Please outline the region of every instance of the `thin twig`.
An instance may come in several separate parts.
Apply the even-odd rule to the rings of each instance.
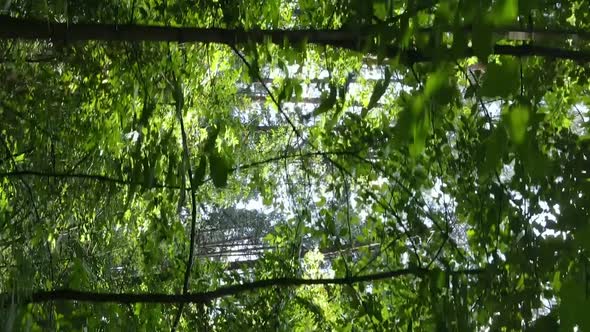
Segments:
[[[248,69],[250,73],[255,75],[257,80],[261,83],[264,89],[268,94],[271,99],[277,108],[279,112],[286,120],[293,131],[299,139],[302,139],[302,135],[295,125],[289,117],[283,110],[281,105],[267,86],[261,76],[259,72],[254,70],[251,65],[239,51],[235,46],[231,45],[230,47],[233,51],[241,60]]]

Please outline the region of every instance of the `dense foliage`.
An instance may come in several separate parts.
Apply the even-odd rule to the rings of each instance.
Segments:
[[[44,330],[355,331],[557,331],[590,331],[590,191],[588,126],[590,39],[590,5],[585,1],[521,0],[321,0],[218,0],[48,1],[8,0],[0,11],[0,202],[0,312],[5,330]]]

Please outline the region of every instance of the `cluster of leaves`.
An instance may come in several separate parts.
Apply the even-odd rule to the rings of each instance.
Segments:
[[[442,330],[588,330],[590,236],[588,162],[588,78],[590,7],[583,1],[520,0],[322,1],[79,1],[9,1],[0,19],[0,37],[7,17],[66,24],[73,30],[81,23],[192,28],[204,28],[203,43],[124,41],[87,41],[0,39],[0,166],[0,305],[7,329],[136,330],[140,329],[233,330]],[[185,294],[175,307],[164,294]],[[59,297],[63,289],[81,291],[69,297]],[[143,300],[131,300],[130,294],[144,294]],[[183,303],[197,293],[192,305]],[[225,35],[241,37],[229,42]],[[243,208],[255,204],[257,212]]]

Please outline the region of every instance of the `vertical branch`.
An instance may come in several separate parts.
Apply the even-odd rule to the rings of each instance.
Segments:
[[[35,201],[35,196],[28,182],[23,179],[19,179],[22,183],[26,190],[31,202],[33,212],[37,221],[37,223],[49,233],[49,230],[47,230],[46,226],[43,222],[40,215],[39,210]],[[49,265],[49,269],[51,281],[51,286],[55,288],[55,273],[53,263],[53,256],[51,251],[51,247],[49,241],[45,241],[44,245],[46,246],[47,250]],[[8,158],[13,165],[14,169],[18,171],[19,169],[17,161],[16,163],[15,154],[10,150],[9,142],[6,137],[0,133],[0,138],[2,138],[2,142],[7,153]],[[53,323],[55,319],[53,310],[51,310],[49,316],[51,322]]]
[[[195,246],[196,232],[196,215],[197,205],[195,192],[196,188],[195,182],[193,176],[190,160],[190,156],[187,137],[184,123],[182,110],[184,102],[184,98],[181,83],[179,79],[177,79],[173,72],[172,77],[175,88],[175,94],[176,110],[179,120],[181,128],[182,143],[183,149],[183,157],[186,163],[190,186],[191,206],[191,219],[190,238],[189,255],[185,272],[182,294],[187,294],[189,285],[190,275],[193,263]],[[176,316],[175,317],[171,331],[175,332],[184,308],[184,303],[181,303]]]

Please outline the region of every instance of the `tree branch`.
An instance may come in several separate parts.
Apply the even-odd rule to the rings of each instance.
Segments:
[[[188,303],[207,303],[215,299],[266,288],[277,287],[288,287],[308,285],[345,285],[364,282],[370,282],[406,276],[425,277],[434,270],[420,268],[408,268],[359,276],[353,276],[346,278],[309,279],[289,278],[282,278],[262,280],[241,284],[221,287],[211,291],[195,293],[179,294],[147,293],[140,294],[136,293],[108,293],[90,292],[66,289],[50,291],[41,291],[32,293],[29,298],[23,299],[23,303],[39,303],[53,301],[71,301],[97,303],[117,303],[121,304],[140,303],[157,303],[161,304]],[[484,273],[486,269],[468,269],[446,272],[455,275],[478,275]],[[10,303],[13,294],[0,294],[0,303]]]
[[[366,42],[371,42],[378,32],[384,33],[384,28],[376,25],[370,25],[352,29],[342,29],[260,30],[226,29],[214,28],[193,28],[138,25],[124,24],[126,25],[86,23],[73,24],[69,23],[56,23],[24,18],[15,18],[5,15],[0,15],[0,39],[47,39],[67,42],[97,40],[104,41],[121,41],[138,42],[142,41],[186,43],[190,42],[213,43],[225,44],[231,47],[237,43],[241,43],[249,41],[259,43],[267,40],[279,45],[284,45],[284,41],[288,40],[294,44],[302,42],[325,46],[331,46],[359,52],[366,52]],[[590,62],[590,52],[531,45],[495,45],[493,54],[499,55],[528,56],[537,56],[567,59],[582,62]],[[429,53],[419,49],[402,49],[394,45],[389,45],[385,50],[385,55],[390,58],[398,57],[402,63],[428,62],[434,59]],[[468,46],[463,54],[455,56],[448,52],[448,60],[473,56],[475,51]],[[549,30],[538,32],[548,34]],[[392,27],[391,33],[397,33]],[[504,33],[506,29],[499,29]]]
[[[179,188],[181,187],[155,183],[149,184],[141,182],[130,181],[118,178],[109,177],[104,175],[77,173],[71,173],[49,172],[30,170],[14,170],[16,171],[4,172],[0,172],[0,178],[21,177],[29,176],[54,178],[63,179],[81,179],[92,180],[102,182],[124,185],[135,185],[147,188],[181,189]]]
[[[0,172],[0,178],[17,178],[29,176],[38,177],[43,177],[61,179],[74,179],[89,180],[124,185],[134,185],[150,189],[154,188],[180,190],[181,186],[176,186],[157,183],[149,184],[141,182],[132,181],[96,174],[75,173],[51,172],[31,170],[15,170],[7,172]],[[315,156],[334,155],[347,155],[354,156],[357,151],[329,151],[325,152],[313,152],[302,154],[283,155],[259,161],[241,165],[235,167],[230,170],[232,172],[252,168],[266,164],[292,158],[302,158]],[[203,181],[205,182],[211,181],[209,178]]]
[[[183,111],[184,95],[183,97],[180,78],[173,73],[173,78],[176,89],[176,93],[175,98],[177,115],[180,123],[183,151],[187,166],[187,173],[189,178],[191,201],[191,214],[189,254],[186,265],[183,284],[182,293],[184,295],[188,293],[190,276],[194,260],[195,244],[197,235],[196,232],[196,215],[197,209],[196,194],[195,192],[198,185],[193,175],[188,142],[183,116]],[[175,332],[183,312],[184,307],[184,303],[181,303],[176,314],[171,331]]]

